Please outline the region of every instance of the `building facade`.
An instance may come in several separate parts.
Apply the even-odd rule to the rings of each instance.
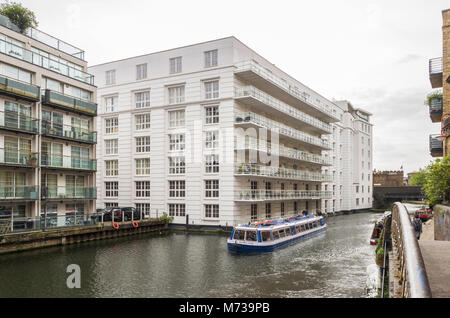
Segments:
[[[45,214],[49,216],[76,212],[80,214],[95,212],[96,186],[95,172],[96,168],[96,88],[93,81],[93,76],[87,73],[87,63],[82,50],[38,30],[30,29],[24,34],[4,16],[0,15],[0,218],[20,218],[38,217]]]
[[[450,155],[450,9],[442,10],[443,24],[442,30],[443,44],[442,57],[430,59],[429,64],[429,77],[432,88],[438,90],[433,92],[427,97],[427,101],[429,108],[430,117],[432,122],[441,124],[440,130],[441,134],[433,134],[429,136],[430,155],[433,157],[441,157]]]
[[[373,173],[373,185],[375,186],[379,186],[398,187],[402,186],[405,184],[404,177],[404,173],[402,170],[396,171],[376,171],[376,169]],[[409,178],[410,174],[408,174]]]
[[[313,212],[333,203],[332,185],[333,179],[332,140],[335,124],[340,121],[340,114],[349,119],[350,130],[359,132],[356,121],[350,121],[355,115],[354,109],[343,109],[297,81],[233,37],[226,38],[94,66],[88,69],[96,78],[99,86],[98,93],[99,114],[97,121],[99,143],[97,149],[98,165],[97,182],[98,194],[97,207],[134,206],[153,217],[166,213],[175,218],[174,223],[184,223],[189,214],[189,223],[196,225],[228,226],[249,221],[292,214],[304,210]],[[353,209],[356,203],[349,202],[344,206]],[[356,141],[352,135],[346,143]]]

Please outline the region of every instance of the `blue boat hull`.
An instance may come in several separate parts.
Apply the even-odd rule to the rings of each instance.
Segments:
[[[240,253],[264,253],[273,252],[274,250],[288,246],[310,238],[326,231],[327,227],[325,226],[320,229],[316,231],[303,235],[297,237],[290,240],[285,241],[275,244],[267,246],[247,245],[243,244],[227,243],[229,251]]]

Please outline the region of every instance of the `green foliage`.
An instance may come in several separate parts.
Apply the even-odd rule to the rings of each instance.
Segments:
[[[435,98],[442,99],[442,92],[440,91],[435,91],[427,95],[427,98],[425,102],[425,105],[430,106],[431,100]]]
[[[26,8],[22,7],[20,3],[13,2],[11,3],[5,3],[0,5],[0,14],[1,14],[9,18],[12,23],[13,23],[20,29],[21,33],[25,33],[26,30],[31,27],[38,27],[38,21],[37,21],[34,13]]]
[[[427,197],[427,201],[430,206],[433,206],[440,203],[447,203],[449,199],[450,193],[450,157],[447,156],[442,159],[437,159],[423,170],[421,170],[422,174],[423,175],[417,178],[423,181],[422,189]]]
[[[171,223],[173,221],[174,217],[172,216],[168,216],[167,213],[164,212],[162,216],[158,219],[161,221],[164,221],[167,225]]]
[[[409,184],[412,185],[422,185],[426,184],[427,176],[427,171],[420,169],[420,170],[412,175],[410,181],[409,179]]]

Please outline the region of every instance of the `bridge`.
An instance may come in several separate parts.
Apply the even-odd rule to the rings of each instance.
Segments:
[[[411,221],[411,216],[417,207],[410,206],[397,202],[392,205],[392,214],[385,217],[381,249],[383,249],[382,284],[381,297],[385,297],[387,293],[389,298],[446,298],[450,297],[450,241],[440,241],[434,240],[434,235],[424,236],[418,241]],[[433,219],[427,222],[433,222]]]

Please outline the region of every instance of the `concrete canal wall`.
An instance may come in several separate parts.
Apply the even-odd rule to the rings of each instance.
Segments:
[[[111,222],[106,222],[102,224],[67,228],[51,229],[44,231],[40,231],[24,233],[17,233],[0,236],[0,254],[15,252],[47,247],[66,245],[89,241],[114,238],[152,232],[159,233],[167,230],[167,226],[164,221],[156,220],[144,220],[138,222],[139,226],[135,229],[131,223],[132,222],[120,223],[119,229],[114,229]]]
[[[434,226],[434,239],[441,241],[450,241],[450,207],[442,205],[436,205],[433,210]]]

